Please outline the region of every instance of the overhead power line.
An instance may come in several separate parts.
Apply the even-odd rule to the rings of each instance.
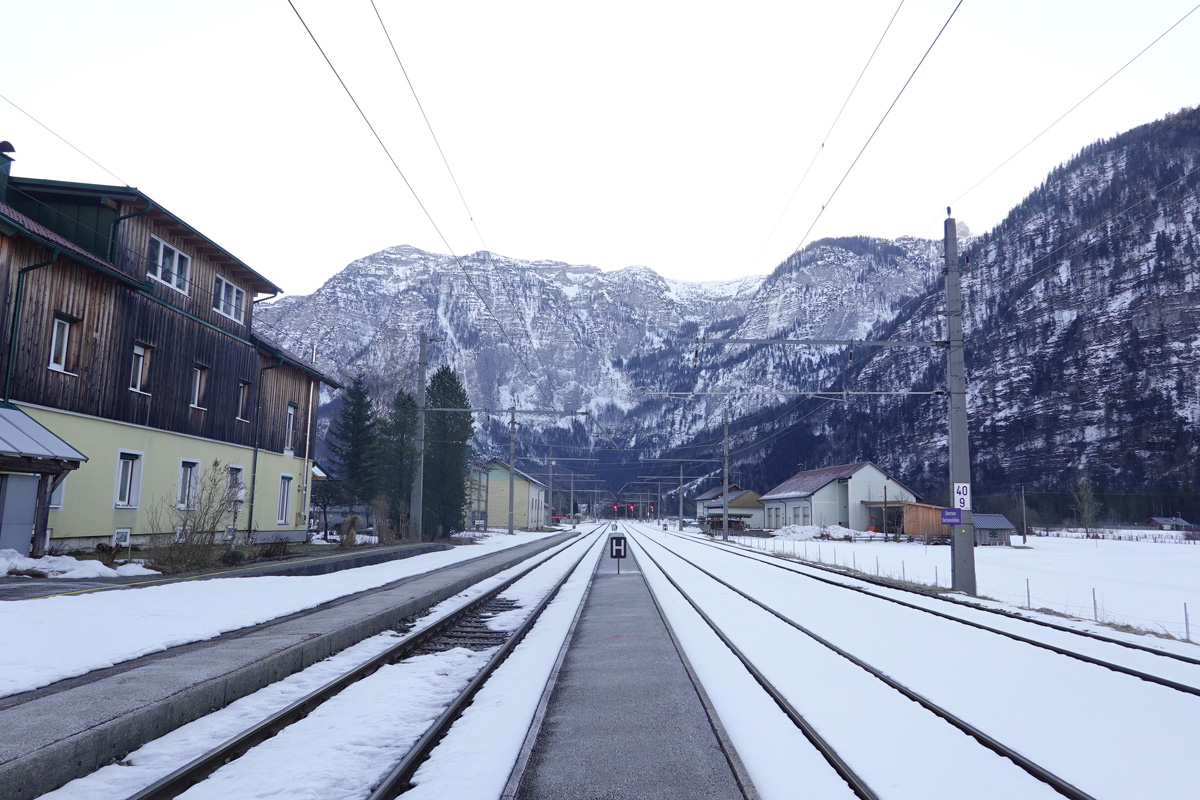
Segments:
[[[949,203],[952,207],[1013,160],[1064,119],[1132,64],[1200,8],[1199,4],[1191,9],[1162,33],[1113,73],[1030,140],[955,199]]]
[[[31,120],[103,171],[111,176],[125,186],[132,186],[128,182],[103,165],[60,135],[44,123],[33,116],[27,111],[19,106],[6,96],[0,95],[0,99],[2,99]]]
[[[880,128],[891,112],[900,98],[955,15],[962,4],[963,0],[959,0],[955,7],[888,108],[841,179],[835,187],[810,226],[793,252],[798,253],[807,241],[809,235],[852,171]]]
[[[486,310],[496,324],[498,330],[528,374],[537,384],[537,377],[520,351],[512,341],[502,323],[498,320],[486,298],[478,288],[466,267],[456,253],[410,182],[401,169],[357,100],[337,70],[292,0],[288,0],[289,5],[308,34],[316,47],[366,124],[397,173],[401,178],[465,277],[468,283]],[[553,402],[553,392],[545,393],[546,387],[542,386],[542,390],[549,402]]]

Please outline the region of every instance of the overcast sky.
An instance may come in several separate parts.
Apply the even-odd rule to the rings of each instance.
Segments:
[[[456,253],[487,249],[517,258],[558,260],[613,269],[640,263],[677,280],[714,280],[767,272],[792,253],[958,0],[906,0],[837,127],[824,137],[900,0],[849,2],[449,2],[375,0],[463,191],[483,241],[467,217],[368,0],[294,0]],[[29,0],[5,4],[0,93],[291,293],[309,293],[354,259],[398,243],[447,252],[285,0]],[[966,0],[807,240],[838,235],[938,237],[946,204],[977,233],[992,227],[1055,166],[1088,144],[1198,102],[1200,12],[1195,13],[1003,170],[959,200],[964,192],[1092,90],[1196,5],[1194,0]],[[0,100],[0,137],[16,145],[16,175],[104,183],[116,181]],[[826,144],[778,229],[773,228],[822,141]]]

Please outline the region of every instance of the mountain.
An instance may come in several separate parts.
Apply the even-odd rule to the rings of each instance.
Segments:
[[[378,397],[414,386],[419,332],[444,339],[429,345],[430,363],[450,365],[463,376],[474,406],[482,408],[552,408],[567,412],[587,408],[627,438],[645,440],[636,429],[651,423],[631,412],[644,405],[649,391],[720,390],[729,386],[725,380],[698,380],[689,359],[696,337],[743,329],[759,334],[814,333],[834,337],[858,336],[893,315],[931,273],[932,243],[913,240],[897,243],[859,238],[820,242],[785,262],[771,275],[701,283],[666,280],[644,266],[604,272],[594,267],[543,261],[530,262],[482,252],[456,259],[406,246],[392,247],[351,263],[310,296],[285,297],[257,309],[255,322],[287,347],[308,353],[315,343],[317,365],[344,379],[363,371]],[[706,427],[705,417],[678,417],[664,431],[655,426],[654,439],[666,448]],[[548,417],[540,420],[542,426],[568,425]]]
[[[961,248],[969,262],[963,281],[971,443],[975,484],[986,492],[1007,493],[1019,485],[1054,496],[1047,506],[1059,514],[1069,512],[1069,484],[1081,476],[1102,490],[1108,512],[1126,521],[1200,506],[1193,489],[1200,481],[1200,281],[1197,229],[1200,215],[1200,114],[1189,109],[1092,145],[1054,171],[994,229]],[[946,402],[939,396],[882,396],[826,405],[814,413],[815,401],[789,413],[778,403],[768,413],[773,423],[755,429],[757,439],[809,413],[812,417],[769,443],[749,471],[766,486],[788,470],[771,468],[806,452],[811,463],[875,459],[939,500],[946,484]],[[845,371],[838,385],[864,390],[933,389],[945,386],[945,359],[926,352],[896,348],[867,353]],[[944,339],[942,287],[932,285],[893,319],[876,327],[868,338]],[[827,379],[835,372],[836,359],[823,367]]]
[[[532,407],[591,410],[599,425],[527,417],[519,439],[530,453],[545,453],[532,443],[620,445],[601,460],[626,463],[628,478],[643,473],[638,456],[719,456],[723,413],[730,411],[733,461],[739,483],[765,490],[800,468],[870,459],[937,503],[946,485],[946,405],[943,351],[909,348],[719,345],[719,338],[945,339],[941,241],[849,237],[816,241],[765,276],[702,284],[670,281],[641,266],[606,273],[593,267],[517,260],[483,252],[457,260],[400,245],[355,261],[308,297],[286,297],[260,308],[257,319],[287,346],[305,353],[315,342],[319,365],[342,377],[364,371],[381,397],[414,383],[417,334],[423,329],[446,339],[430,346],[431,363],[448,363],[462,374],[473,403],[487,408]],[[1099,488],[1110,512],[1135,517],[1144,510],[1200,512],[1191,488],[1200,483],[1200,272],[1197,267],[1200,172],[1200,122],[1195,108],[1177,114],[1096,143],[1050,173],[994,230],[958,241],[966,265],[963,280],[972,458],[977,497],[1010,493],[1018,484],[1047,497],[1044,508],[1067,509],[1070,482],[1082,476]],[[477,446],[487,453],[508,439],[500,419],[482,420]]]

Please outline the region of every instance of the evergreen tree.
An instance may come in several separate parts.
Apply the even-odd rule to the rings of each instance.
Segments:
[[[396,395],[385,417],[380,420],[377,457],[379,482],[378,489],[388,500],[390,520],[394,522],[407,519],[415,471],[416,448],[415,444],[417,417],[417,405],[412,393],[401,390]]]
[[[463,529],[468,495],[467,474],[470,451],[468,441],[474,432],[473,420],[469,411],[459,412],[430,412],[426,416],[425,457],[423,503],[423,533],[426,538],[448,537],[452,532]],[[443,366],[431,377],[426,396],[426,405],[430,408],[470,408],[468,396],[457,375],[449,366]]]
[[[374,496],[377,483],[376,423],[372,412],[370,399],[362,373],[356,376],[346,391],[338,418],[331,425],[328,438],[328,448],[332,457],[331,467],[342,484],[347,501],[352,504],[368,504]]]

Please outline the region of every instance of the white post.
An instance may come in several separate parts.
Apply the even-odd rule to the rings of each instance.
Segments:
[[[1185,601],[1184,606],[1185,628],[1185,640],[1190,642],[1190,623],[1188,613],[1187,603]]]
[[[878,577],[880,573],[880,569],[878,556],[876,556],[876,574]]]
[[[1094,587],[1092,589],[1093,604],[1094,614],[1094,621],[1098,623],[1098,609],[1096,597],[1096,593]]]
[[[1031,602],[1030,587],[1030,583],[1029,578],[1026,579],[1027,597],[1027,608],[1031,610],[1032,609]]]

